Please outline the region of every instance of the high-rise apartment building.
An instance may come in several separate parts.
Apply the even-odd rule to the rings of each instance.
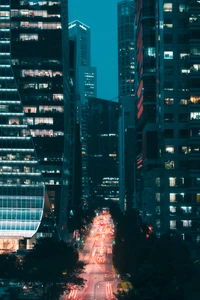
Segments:
[[[69,38],[75,41],[76,55],[76,60],[75,58],[76,66],[75,85],[76,103],[77,113],[76,111],[77,122],[80,127],[81,146],[82,154],[81,158],[82,170],[82,188],[81,195],[83,202],[87,202],[89,192],[88,169],[88,145],[87,147],[88,139],[87,116],[88,109],[87,111],[88,99],[91,97],[97,97],[97,83],[96,68],[91,66],[91,56],[90,33],[90,28],[86,25],[78,20],[69,23]]]
[[[0,175],[0,248],[15,251],[18,247],[18,240],[25,238],[31,238],[36,232],[40,224],[42,218],[45,199],[45,187],[36,152],[34,148],[33,141],[28,124],[28,120],[25,114],[19,92],[16,79],[13,70],[11,62],[11,9],[9,0],[1,0],[0,7]]]
[[[119,197],[118,152],[118,123],[119,105],[115,102],[97,98],[88,98],[88,144],[89,166],[90,194],[90,201],[94,203],[103,204],[104,201],[108,200],[119,201]]]
[[[158,236],[169,229],[178,231],[186,241],[200,241],[199,231],[200,227],[199,215],[200,211],[200,146],[200,130],[199,107],[200,91],[199,84],[200,76],[199,67],[200,41],[199,37],[200,23],[200,2],[195,0],[176,1],[145,1],[137,0],[137,63],[136,67],[137,79],[136,83],[137,89],[137,132],[138,136],[137,161],[138,191],[142,200],[143,211],[147,220],[153,224],[154,230]]]
[[[69,71],[68,56],[69,52],[67,14],[68,16],[67,1],[18,1],[11,0],[11,51],[12,64],[19,91],[27,118],[28,124],[34,144],[50,202],[58,223],[60,214],[60,227],[61,231],[67,228],[66,213],[68,197],[70,192],[71,137],[73,130],[73,125],[71,122],[71,114],[73,109],[70,98],[69,81]]]
[[[131,0],[123,0],[118,3],[118,79],[119,101],[121,108],[119,123],[119,173],[120,205],[122,210],[126,210],[132,207],[134,199],[134,169],[135,129],[135,78],[135,39],[134,35],[135,31],[135,1]]]

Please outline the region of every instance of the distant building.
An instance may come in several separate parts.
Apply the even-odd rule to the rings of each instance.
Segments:
[[[200,23],[200,2],[186,0],[181,3],[177,0],[166,3],[162,1],[145,1],[137,0],[136,23],[137,27],[136,38],[137,49],[136,64],[136,108],[137,122],[137,190],[140,200],[138,204],[142,210],[146,221],[153,225],[154,231],[158,236],[170,229],[181,234],[184,240],[189,241],[200,242],[200,222],[199,218],[200,210],[200,129],[200,88],[199,84],[200,76],[199,67],[200,41],[199,37]]]
[[[119,129],[119,175],[120,181],[119,185],[120,197],[120,205],[122,210],[126,210],[132,208],[134,204],[134,184],[135,178],[134,179],[135,168],[134,161],[135,153],[134,155],[135,147],[135,75],[135,38],[134,34],[135,30],[135,1],[131,0],[123,0],[118,3],[118,84],[120,108]],[[125,137],[128,136],[128,139]]]
[[[69,29],[69,38],[75,41],[76,52],[75,57],[76,55],[76,76],[75,83],[76,105],[77,111],[76,115],[77,121],[80,127],[81,146],[81,150],[82,155],[81,159],[82,167],[82,186],[81,197],[83,202],[87,202],[89,190],[88,173],[88,163],[87,142],[88,134],[87,129],[87,106],[88,98],[97,96],[97,74],[96,67],[91,67],[91,56],[90,33],[90,28],[86,25],[78,20],[69,23],[68,27]]]
[[[102,203],[102,201],[107,200],[119,201],[119,192],[118,147],[118,120],[119,108],[118,103],[115,102],[97,98],[88,98],[88,144],[89,166],[90,195],[90,201],[96,203]]]

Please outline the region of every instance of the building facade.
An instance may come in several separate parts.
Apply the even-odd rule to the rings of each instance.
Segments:
[[[137,161],[139,189],[143,205],[143,211],[147,220],[152,223],[158,236],[169,229],[178,231],[186,241],[199,241],[200,237],[199,232],[200,225],[199,221],[200,201],[199,183],[200,179],[200,154],[199,107],[200,91],[198,83],[200,78],[199,65],[200,41],[199,37],[200,21],[199,17],[200,11],[200,1],[158,1],[137,1],[137,113],[137,132],[141,142],[138,143],[138,153]]]
[[[88,143],[89,165],[90,196],[90,201],[93,203],[104,204],[108,200],[119,201],[119,191],[118,158],[118,127],[119,105],[115,102],[97,98],[88,98]]]
[[[38,160],[36,152],[34,148],[33,139],[28,124],[28,119],[24,111],[18,88],[16,79],[13,70],[11,62],[11,9],[9,0],[2,0],[0,4],[0,174],[0,191],[0,248],[15,251],[18,247],[18,240],[26,238],[31,238],[37,231],[42,218],[45,200],[45,185]]]
[[[119,184],[120,192],[120,205],[122,210],[126,210],[133,207],[134,197],[134,168],[135,130],[135,58],[135,1],[131,0],[123,0],[118,3],[118,79],[119,101],[121,108],[119,123],[119,168],[120,180]]]
[[[77,120],[77,125],[78,123],[80,128],[81,146],[81,160],[82,168],[81,172],[82,180],[81,197],[83,203],[87,203],[88,196],[89,192],[88,169],[88,125],[87,127],[88,99],[91,97],[97,97],[97,73],[96,68],[91,66],[91,56],[90,33],[90,27],[89,27],[80,21],[76,20],[69,23],[69,35],[70,39],[74,40],[76,51],[75,49],[76,77],[75,91],[76,97],[76,106],[77,110],[76,114]]]
[[[68,12],[67,1],[44,1],[40,2],[28,1],[11,1],[11,33],[12,65],[26,115],[28,124],[34,144],[50,202],[51,208],[54,212],[58,224],[60,216],[60,227],[61,231],[67,228],[66,216],[68,196],[70,187],[71,139],[73,125],[71,123],[71,115],[72,107],[70,98],[69,79],[69,69],[68,56],[69,52],[68,37],[68,26],[65,25],[67,21]]]

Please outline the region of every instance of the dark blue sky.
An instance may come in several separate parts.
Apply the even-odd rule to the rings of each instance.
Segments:
[[[97,66],[97,75],[98,85],[97,87],[98,97],[108,99],[108,100],[117,96],[118,95],[117,78],[117,4],[118,0],[69,0],[69,21],[72,21],[76,19],[80,20],[91,28],[91,54],[92,66]]]

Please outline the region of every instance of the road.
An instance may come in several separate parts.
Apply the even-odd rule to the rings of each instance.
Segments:
[[[117,284],[116,275],[113,268],[112,261],[112,256],[113,228],[113,224],[109,214],[107,213],[97,216],[96,216],[94,220],[93,225],[87,238],[83,250],[79,254],[79,259],[83,261],[87,264],[85,270],[83,277],[86,281],[85,286],[81,291],[75,288],[67,295],[66,299],[85,300],[108,300],[115,299],[113,292],[117,293],[116,292],[117,288]]]

